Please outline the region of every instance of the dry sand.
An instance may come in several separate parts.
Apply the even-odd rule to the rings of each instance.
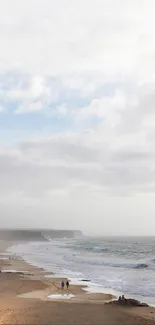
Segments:
[[[66,288],[64,293],[73,294],[75,297],[69,300],[55,300],[48,298],[48,295],[53,294],[61,294],[62,292],[60,286],[61,279],[51,278],[44,278],[45,273],[43,269],[37,268],[26,263],[17,257],[6,260],[1,259],[9,255],[0,255],[0,269],[2,270],[10,270],[25,271],[29,273],[29,275],[0,273],[0,324],[47,324],[68,325],[72,324],[76,325],[89,324],[95,325],[99,324],[106,325],[148,325],[155,324],[155,308],[135,308],[112,306],[104,305],[105,301],[112,299],[112,295],[102,294],[88,294],[79,286],[70,286],[68,292]],[[5,243],[1,243],[0,252],[4,251],[10,243]]]

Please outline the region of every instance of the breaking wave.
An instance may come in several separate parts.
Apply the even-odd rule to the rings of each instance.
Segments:
[[[143,269],[148,268],[148,264],[139,264],[134,268],[139,269]]]
[[[148,264],[138,263],[140,264],[134,264],[118,263],[103,263],[103,265],[108,266],[119,268],[135,269],[144,269],[148,268]]]

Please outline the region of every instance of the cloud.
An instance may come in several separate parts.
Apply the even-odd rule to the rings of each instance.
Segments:
[[[105,222],[105,228],[110,234],[110,227],[120,223],[125,230],[127,223],[130,228],[129,216],[135,222],[134,215],[136,215],[136,230],[142,214],[147,227],[146,215],[149,210],[150,221],[154,213],[155,173],[154,163],[155,153],[155,114],[154,106],[155,98],[155,37],[154,4],[153,0],[132,0],[126,4],[124,0],[91,0],[67,0],[67,4],[62,0],[28,0],[21,4],[21,0],[16,0],[12,3],[8,0],[0,6],[0,112],[6,112],[0,115],[1,138],[0,155],[0,214],[7,216],[9,225],[12,215],[19,220],[21,215],[32,220],[32,216],[39,216],[37,222],[50,224],[51,217],[56,227],[61,223],[71,227],[81,223],[85,226],[89,223],[89,227],[101,229]]]
[[[125,140],[130,136],[122,133],[115,134],[107,133],[105,138],[104,124],[93,130],[81,133],[60,133],[49,138],[33,140],[22,142],[16,151],[11,151],[11,157],[9,151],[2,153],[0,157],[1,167],[0,169],[3,180],[1,190],[3,194],[5,187],[9,191],[18,191],[26,194],[24,196],[38,196],[47,195],[49,191],[53,191],[59,189],[68,188],[83,186],[87,186],[91,188],[100,188],[100,190],[109,193],[118,193],[118,188],[120,194],[132,195],[132,193],[139,193],[144,191],[144,187],[147,194],[151,185],[155,189],[155,174],[154,161],[155,153],[154,146],[148,141],[141,143],[136,141],[136,135],[131,135],[129,143]]]
[[[137,229],[140,216],[143,215],[144,222],[148,222],[146,218],[147,205],[149,205],[149,218],[152,218],[152,213],[150,209],[150,203],[153,210],[154,208],[153,201],[155,189],[155,170],[154,166],[155,150],[155,131],[154,134],[154,141],[146,136],[146,129],[143,135],[142,130],[137,129],[136,133],[125,133],[119,132],[120,124],[115,124],[114,133],[111,132],[112,128],[105,128],[106,119],[104,123],[92,129],[86,130],[82,132],[62,132],[49,137],[40,137],[19,142],[19,145],[13,148],[9,148],[1,149],[0,156],[0,196],[1,206],[0,211],[6,216],[5,225],[11,212],[15,216],[12,220],[18,219],[18,224],[27,226],[24,220],[30,220],[33,215],[39,218],[36,224],[34,219],[33,224],[43,226],[43,223],[50,226],[59,227],[60,223],[65,225],[71,229],[75,224],[75,219],[77,219],[77,228],[79,227],[86,230],[99,232],[104,221],[104,228],[109,234],[112,232],[121,234],[128,225],[130,230],[130,224],[129,220],[133,219]],[[120,227],[116,232],[115,221],[120,222]],[[88,226],[88,215],[92,221]],[[133,218],[136,212],[136,219]],[[8,208],[8,202],[11,209]],[[19,219],[22,214],[22,220]],[[151,229],[147,231],[151,233]]]
[[[19,107],[15,112],[19,114],[28,113],[42,111],[40,110],[44,109],[44,106],[42,102],[36,101],[37,102],[27,103],[28,104],[24,103],[24,104],[19,106]]]
[[[4,111],[4,107],[0,104],[0,113]]]
[[[17,86],[13,89],[11,88],[8,92],[8,98],[12,99],[13,100],[34,99],[34,100],[43,96],[49,96],[50,94],[50,90],[47,85],[46,87],[45,80],[45,79],[39,76],[34,76],[36,77],[29,78],[29,80],[25,80],[28,82],[28,85],[21,84],[17,84]],[[20,82],[20,78],[19,81],[17,82]]]
[[[0,99],[7,107],[12,106],[15,113],[19,113],[21,114],[35,112],[45,109],[50,105],[58,100],[59,88],[56,88],[56,80],[47,77],[43,77],[39,75],[28,75],[21,72],[14,72],[8,71],[10,72],[0,73]],[[15,110],[14,107],[18,107]]]
[[[100,191],[111,195],[116,194],[120,196],[124,195],[131,196],[135,193],[146,193],[155,191],[155,171],[154,167],[155,147],[155,135],[154,122],[155,118],[154,107],[154,88],[152,82],[148,92],[147,85],[135,85],[134,89],[125,88],[117,89],[113,92],[107,95],[93,99],[87,106],[66,109],[64,106],[58,107],[58,114],[65,116],[68,118],[71,116],[75,125],[83,120],[87,120],[91,117],[100,119],[98,125],[81,130],[67,131],[62,130],[61,132],[45,137],[37,137],[36,140],[27,140],[20,142],[18,147],[10,153],[9,149],[0,155],[1,167],[0,171],[5,185],[1,189],[2,195],[5,193],[4,188],[21,193],[26,197],[35,197],[46,196],[55,191],[71,191],[76,188],[78,192],[80,187],[92,189],[94,193]],[[36,101],[34,106],[31,104],[25,107],[21,107],[21,113],[42,109],[42,102]],[[42,82],[37,86],[36,96],[42,94]],[[12,184],[9,183],[11,179]]]
[[[74,1],[74,6],[71,0],[68,1],[67,8],[62,0],[58,0],[56,4],[52,1],[34,0],[33,3],[29,0],[22,7],[19,0],[16,0],[16,5],[10,7],[10,12],[8,16],[8,8],[9,2],[7,0],[5,4],[1,5],[1,12],[0,16],[1,22],[1,51],[0,55],[1,69],[7,68],[8,69],[19,65],[23,72],[36,74],[36,73],[52,75],[59,75],[84,71],[99,71],[112,78],[115,75],[137,74],[140,78],[154,72],[155,67],[154,54],[154,29],[153,0],[148,1],[144,0],[142,4],[137,0],[131,0],[129,4],[124,4],[123,0],[117,2],[104,0],[90,1],[86,0],[84,5],[82,1]],[[12,52],[8,51],[8,42]]]
[[[91,102],[87,107],[83,107],[78,110],[74,111],[76,116],[80,119],[85,119],[91,116],[94,117],[98,117],[104,119],[108,122],[113,123],[119,116],[122,110],[126,110],[127,102],[127,96],[120,91],[116,91],[116,93],[112,96],[105,96],[101,98],[94,98]]]

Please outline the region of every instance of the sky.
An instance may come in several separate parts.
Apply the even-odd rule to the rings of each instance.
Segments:
[[[11,0],[0,0],[0,221],[1,227],[40,227],[47,228],[80,229],[86,234],[103,235],[155,235],[155,58],[155,0],[56,0]]]

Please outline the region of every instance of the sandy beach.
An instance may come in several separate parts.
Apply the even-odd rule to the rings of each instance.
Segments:
[[[1,271],[0,276],[0,324],[76,324],[74,325],[83,324],[121,325],[131,325],[155,324],[155,308],[147,307],[134,308],[130,307],[122,307],[106,305],[105,303],[113,298],[110,294],[103,294],[87,293],[81,286],[71,285],[68,290],[64,289],[63,295],[72,295],[72,299],[66,299],[65,296],[60,298],[62,291],[60,287],[60,283],[62,279],[44,277],[49,274],[42,269],[37,268],[24,262],[20,257],[8,255],[5,250],[12,244],[2,241],[0,249],[0,267]],[[56,295],[55,298],[49,298],[50,295]],[[13,273],[13,271],[17,271],[20,273]]]

